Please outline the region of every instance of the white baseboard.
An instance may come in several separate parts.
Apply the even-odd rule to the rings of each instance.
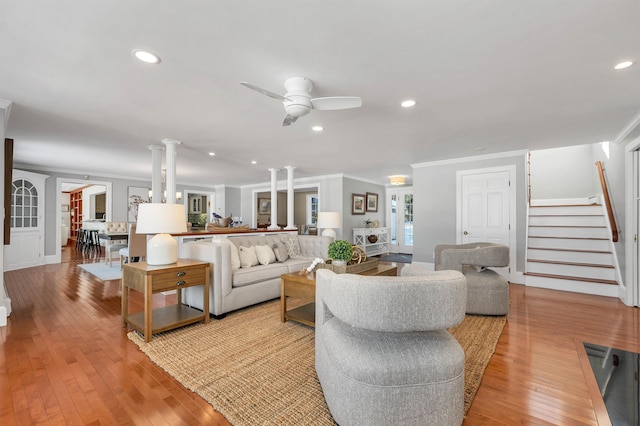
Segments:
[[[56,264],[61,263],[61,259],[59,256],[55,255],[44,256],[44,264]]]
[[[0,306],[0,327],[6,326],[7,324],[7,318],[8,316],[6,308],[4,306]]]
[[[509,280],[510,283],[515,284],[525,284],[525,279],[526,279],[523,272],[517,271],[516,272],[511,274],[511,276]]]

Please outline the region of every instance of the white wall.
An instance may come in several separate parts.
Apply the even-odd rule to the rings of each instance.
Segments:
[[[526,165],[525,154],[517,152],[457,159],[456,160],[413,165],[414,219],[414,245],[413,258],[415,262],[433,263],[433,254],[435,246],[439,244],[456,244],[457,240],[456,210],[457,206],[456,193],[456,172],[460,170],[469,170],[511,165],[515,165],[517,178],[516,195],[516,270],[524,273],[525,263],[526,235],[526,209],[527,205],[526,188]]]
[[[531,177],[531,196],[532,200],[547,199],[578,198],[588,198],[601,192],[594,184],[595,161],[593,155],[592,144],[588,144],[545,150],[531,151],[530,169]]]

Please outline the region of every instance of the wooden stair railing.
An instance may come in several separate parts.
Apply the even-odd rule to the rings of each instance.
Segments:
[[[604,199],[608,217],[610,223],[612,235],[612,241],[617,243],[618,239],[618,230],[613,212],[613,210],[605,177],[603,168],[601,160],[596,162],[596,163],[603,192]]]

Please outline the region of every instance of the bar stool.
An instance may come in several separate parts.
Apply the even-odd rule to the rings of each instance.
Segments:
[[[97,230],[90,230],[86,231],[85,230],[87,251],[90,254],[96,253],[97,254],[101,254],[101,247],[99,243],[98,232]]]
[[[79,251],[84,251],[84,238],[85,238],[84,234],[84,230],[80,228],[80,229],[77,230],[76,235],[76,250]]]

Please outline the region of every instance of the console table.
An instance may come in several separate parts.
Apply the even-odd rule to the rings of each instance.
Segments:
[[[145,342],[150,342],[153,333],[161,332],[201,321],[209,323],[209,289],[210,263],[206,262],[184,259],[179,259],[175,264],[152,266],[144,262],[129,263],[123,266],[122,289],[122,323],[124,328],[128,324],[134,328],[143,331]],[[182,295],[181,288],[204,285],[203,300],[203,312],[182,304]],[[152,309],[152,294],[170,290],[177,290],[178,300],[177,304],[155,309]],[[128,311],[128,292],[130,288],[144,294],[144,311],[130,315]]]
[[[378,228],[353,228],[353,240],[355,244],[364,248],[367,256],[374,256],[389,253],[390,235],[390,227],[380,227]]]

